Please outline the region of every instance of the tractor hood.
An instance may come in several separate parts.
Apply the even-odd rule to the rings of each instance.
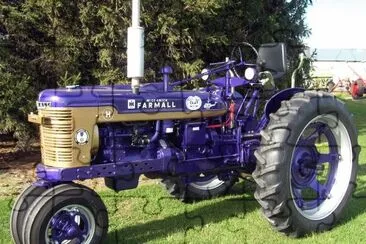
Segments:
[[[190,111],[200,111],[222,109],[226,108],[226,104],[221,98],[218,92],[214,92],[205,90],[191,91],[174,91],[170,88],[168,92],[164,92],[162,88],[162,83],[154,83],[141,86],[140,94],[133,94],[129,85],[101,86],[76,86],[64,88],[43,90],[40,94],[37,103],[37,108],[54,107],[58,108],[73,107],[91,107],[112,106],[116,108],[119,113],[134,113],[143,111],[150,112],[167,112]]]

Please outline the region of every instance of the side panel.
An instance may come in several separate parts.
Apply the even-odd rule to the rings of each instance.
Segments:
[[[121,114],[112,106],[106,107],[63,108],[48,108],[39,110],[39,116],[33,114],[29,116],[29,121],[40,124],[41,139],[42,159],[43,163],[48,166],[67,168],[85,166],[89,165],[94,153],[98,152],[99,142],[98,124],[107,123],[129,122],[136,121],[175,120],[183,119],[204,118],[222,116],[227,112],[226,109],[216,109],[201,111],[162,112],[157,113],[151,112],[141,112]]]

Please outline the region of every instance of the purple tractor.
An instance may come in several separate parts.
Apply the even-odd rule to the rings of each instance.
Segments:
[[[258,186],[255,195],[263,209],[264,214],[278,230],[290,235],[299,235],[331,228],[347,204],[354,187],[358,157],[357,136],[355,127],[344,104],[328,93],[304,90],[300,88],[289,89],[278,92],[265,103],[262,115],[258,115],[261,93],[273,73],[283,73],[286,66],[284,44],[262,45],[259,54],[260,66],[229,60],[194,78],[223,73],[223,77],[207,81],[207,87],[194,91],[184,91],[179,88],[183,82],[169,83],[171,68],[163,68],[164,81],[141,86],[137,94],[126,86],[68,87],[63,89],[45,90],[40,94],[38,104],[38,115],[30,114],[29,120],[40,125],[42,152],[42,163],[37,166],[36,172],[38,180],[18,197],[13,209],[11,219],[11,229],[15,243],[61,243],[66,240],[77,240],[81,243],[100,243],[107,234],[108,218],[106,208],[99,196],[89,188],[73,183],[73,181],[103,177],[107,186],[117,191],[137,187],[139,178],[143,174],[152,178],[161,177],[170,194],[183,201],[190,201],[214,197],[225,193],[237,180],[241,173],[252,174]],[[236,75],[238,68],[245,68],[244,78]],[[235,91],[239,88],[246,91],[244,97]]]
[[[11,216],[11,233],[15,242],[27,244],[60,243],[103,243],[108,231],[108,215],[105,205],[96,192],[72,181],[104,178],[106,186],[116,191],[136,188],[141,175],[153,178],[161,178],[169,193],[180,200],[188,202],[216,197],[227,192],[242,174],[252,174],[257,184],[255,196],[262,208],[264,215],[277,230],[291,236],[300,236],[310,233],[330,229],[340,217],[350,198],[355,185],[359,151],[356,128],[344,104],[326,92],[308,91],[298,88],[276,91],[268,98],[263,98],[264,90],[274,90],[273,80],[286,72],[287,66],[285,44],[263,44],[258,53],[258,61],[254,64],[247,63],[241,57],[238,62],[231,58],[221,63],[214,64],[202,73],[191,79],[177,82],[170,82],[171,67],[162,68],[163,81],[141,85],[138,79],[140,71],[129,70],[129,77],[133,78],[132,87],[124,85],[85,87],[74,86],[40,92],[38,103],[38,114],[29,114],[29,120],[40,126],[42,161],[36,168],[37,181],[23,191],[15,202]],[[204,78],[206,86],[200,89],[187,91],[182,89],[183,84],[197,78]],[[128,33],[141,41],[141,28],[132,28]]]

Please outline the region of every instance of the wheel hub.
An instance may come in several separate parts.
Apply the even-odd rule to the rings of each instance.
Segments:
[[[299,148],[295,153],[296,156],[294,162],[292,166],[292,179],[297,188],[302,188],[306,187],[315,179],[317,174],[316,159],[314,156],[314,153],[312,148]]]
[[[56,239],[62,241],[64,240],[77,239],[81,242],[84,240],[85,233],[88,227],[85,223],[85,217],[80,216],[78,212],[74,210],[69,212],[67,211],[60,212],[60,213],[52,218],[51,223],[52,235],[53,239]],[[79,226],[78,223],[76,223],[79,222]]]
[[[82,208],[80,209],[74,206],[72,207],[66,207],[56,213],[51,219],[48,225],[47,230],[46,239],[50,239],[50,243],[62,243],[65,241],[71,241],[69,240],[77,241],[77,243],[85,243],[88,238],[91,230],[95,227],[93,221],[91,212],[89,210]]]

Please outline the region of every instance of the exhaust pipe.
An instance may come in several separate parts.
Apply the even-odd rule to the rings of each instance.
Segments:
[[[140,25],[140,15],[141,17],[140,8],[141,3],[140,0],[132,0],[132,26],[128,28],[128,32],[127,55],[127,74],[128,78],[131,78],[131,88],[134,94],[139,94],[140,85],[140,81],[144,76],[144,29]]]

